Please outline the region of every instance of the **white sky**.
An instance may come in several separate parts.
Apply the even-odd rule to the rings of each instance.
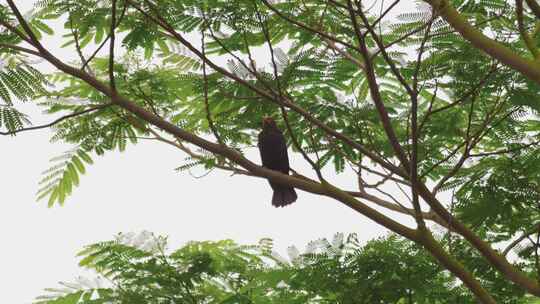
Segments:
[[[270,203],[271,190],[265,180],[240,176],[229,177],[228,173],[215,171],[203,179],[196,179],[185,173],[175,173],[174,168],[182,163],[185,156],[172,148],[156,142],[143,142],[136,146],[130,146],[125,153],[110,153],[102,157],[94,156],[95,164],[87,167],[87,172],[81,179],[81,184],[68,199],[64,207],[47,208],[45,200],[36,204],[35,194],[42,171],[50,166],[49,159],[71,148],[68,144],[49,142],[50,130],[22,133],[15,137],[0,137],[0,182],[2,194],[0,205],[0,229],[3,233],[0,254],[0,282],[3,303],[29,303],[47,287],[57,287],[57,281],[72,281],[80,272],[75,255],[84,245],[111,239],[116,233],[146,230],[169,237],[171,247],[176,248],[190,240],[216,240],[229,238],[241,243],[254,243],[264,237],[270,237],[283,255],[287,246],[295,244],[301,251],[308,241],[323,237],[331,238],[335,232],[357,232],[361,240],[367,240],[382,234],[386,231],[362,216],[332,200],[298,191],[299,200],[291,206],[281,209],[273,208]],[[51,117],[41,117],[31,103],[24,108],[34,117],[34,124],[50,121]],[[330,179],[353,188],[356,179],[348,173]],[[298,155],[293,155],[292,166],[307,172],[308,168]],[[70,49],[57,50],[57,55],[64,58],[73,58],[75,52]],[[23,12],[30,8],[33,1],[16,1]],[[258,153],[250,153],[251,159],[259,163]],[[49,39],[47,45],[60,45]]]

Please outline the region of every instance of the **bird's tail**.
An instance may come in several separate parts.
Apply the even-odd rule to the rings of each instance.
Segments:
[[[295,190],[291,187],[281,187],[279,188],[274,190],[272,200],[272,205],[276,207],[283,207],[292,203],[296,201],[297,199],[297,195]]]

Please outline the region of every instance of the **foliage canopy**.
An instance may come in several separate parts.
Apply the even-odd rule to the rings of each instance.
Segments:
[[[168,250],[166,239],[147,232],[136,234],[120,234],[114,240],[90,245],[80,252],[80,266],[95,271],[100,275],[93,279],[79,277],[75,283],[61,282],[62,287],[47,289],[48,293],[38,298],[35,303],[48,304],[151,303],[252,303],[329,303],[476,303],[471,294],[417,245],[395,235],[373,240],[362,246],[356,240],[356,235],[336,234],[332,240],[322,239],[310,242],[302,254],[293,246],[288,248],[289,258],[284,258],[273,249],[272,240],[263,238],[257,245],[239,245],[229,240],[214,242],[191,242],[176,250]],[[523,297],[522,292],[511,288],[502,280],[487,276],[481,276],[488,282],[492,283],[494,294],[501,303],[533,303]]]

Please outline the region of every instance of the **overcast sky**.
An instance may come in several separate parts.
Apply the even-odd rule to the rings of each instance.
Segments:
[[[177,174],[173,169],[181,164],[185,156],[172,148],[156,142],[142,142],[136,146],[131,146],[123,153],[114,152],[101,157],[94,156],[95,164],[87,167],[87,173],[81,177],[80,186],[75,189],[63,207],[47,208],[46,201],[36,202],[35,196],[42,171],[50,167],[49,159],[71,149],[70,145],[49,142],[50,130],[22,133],[15,137],[0,137],[0,182],[2,194],[0,206],[0,229],[3,233],[0,254],[0,280],[2,303],[29,303],[47,287],[57,287],[57,281],[71,281],[81,273],[77,266],[76,254],[84,245],[111,239],[116,233],[146,230],[169,237],[171,247],[176,248],[190,240],[216,240],[229,238],[241,243],[254,243],[264,237],[273,238],[278,249],[285,256],[285,247],[295,244],[302,250],[307,242],[322,237],[330,238],[337,232],[357,232],[361,240],[368,240],[387,232],[360,215],[334,201],[300,191],[297,203],[282,209],[273,208],[270,203],[271,190],[265,180],[240,176],[230,177],[228,173],[216,171],[201,179],[195,179],[186,172]],[[43,117],[31,102],[21,108],[33,117],[34,124],[50,121],[52,117]],[[355,186],[355,178],[350,174],[343,174],[336,177],[328,176],[332,180],[338,180],[341,185]],[[299,155],[293,155],[292,166],[300,171],[309,169]],[[61,58],[73,58],[73,50],[66,49],[55,52]],[[31,7],[30,1],[15,1],[25,11]],[[260,162],[256,151],[247,155],[254,161]],[[59,45],[57,41],[49,39],[47,45]]]

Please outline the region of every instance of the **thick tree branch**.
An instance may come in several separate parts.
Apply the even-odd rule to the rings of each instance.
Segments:
[[[348,2],[350,16],[361,51],[365,63],[366,69],[365,71],[371,95],[385,131],[395,154],[405,168],[409,168],[409,161],[402,148],[391,124],[388,112],[383,103],[375,73],[365,41],[356,18],[352,4],[350,0]]]
[[[540,6],[536,0],[525,0],[530,9],[531,9],[537,18],[540,19]]]
[[[419,186],[419,194],[431,207],[434,212],[448,223],[448,227],[461,235],[475,248],[485,257],[487,261],[503,274],[506,278],[522,287],[532,294],[536,295],[540,295],[540,285],[534,280],[530,278],[525,274],[517,269],[487,243],[479,237],[467,227],[453,216],[437,199],[433,193],[426,187],[422,183]]]
[[[15,45],[0,43],[0,48],[6,48],[21,52],[29,54],[40,57],[42,57],[40,53],[33,50]]]
[[[490,304],[496,304],[496,302],[491,296],[480,284],[473,276],[470,272],[468,272],[462,264],[446,252],[442,247],[433,237],[430,232],[424,229],[425,230],[420,230],[420,242],[427,250],[431,252],[436,259],[447,269],[460,278],[476,297],[479,302]]]
[[[440,15],[467,40],[479,49],[508,66],[521,73],[538,84],[540,84],[540,63],[523,58],[504,45],[491,39],[486,36],[478,29],[474,27],[450,4],[448,0],[424,0],[434,8],[436,12]]]

